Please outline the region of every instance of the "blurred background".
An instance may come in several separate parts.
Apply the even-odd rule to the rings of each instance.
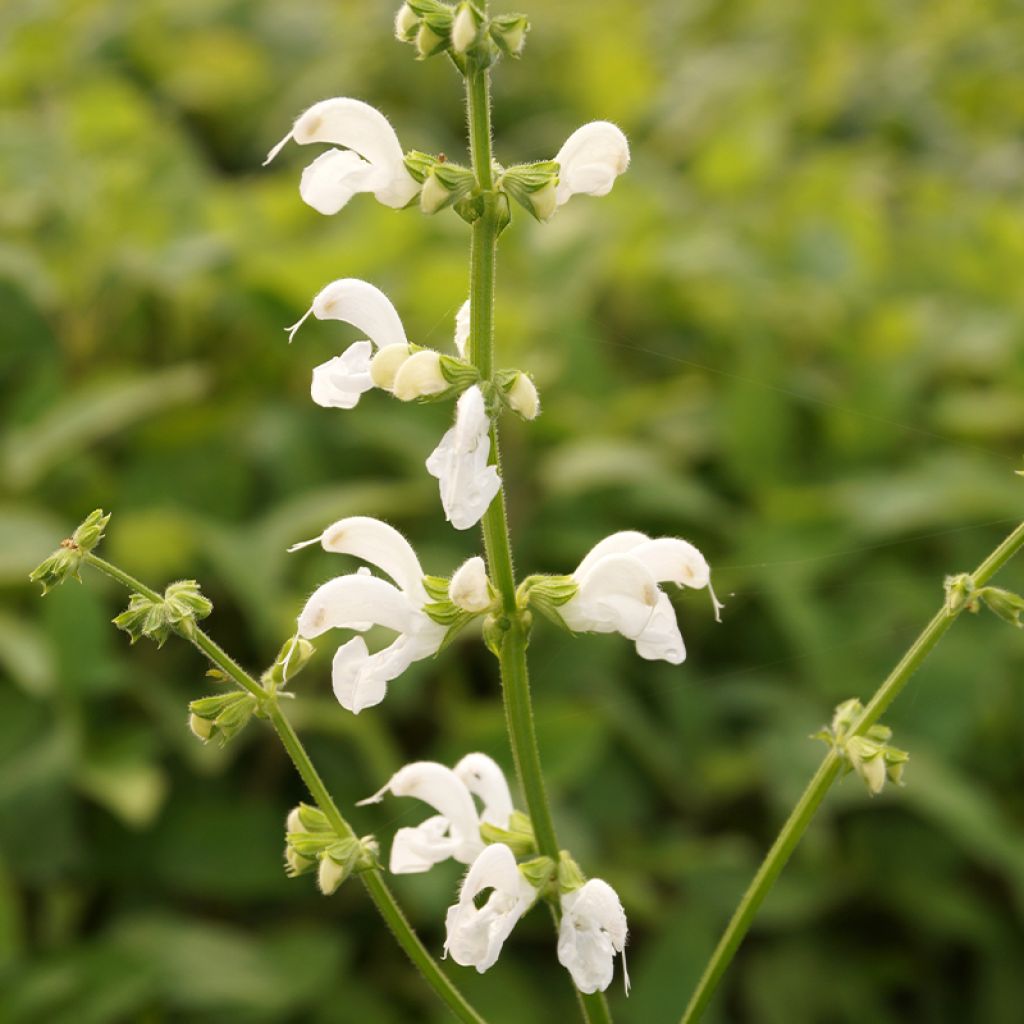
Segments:
[[[579,123],[612,118],[630,134],[634,164],[607,199],[576,198],[546,227],[520,213],[501,243],[498,298],[499,364],[531,369],[544,399],[540,420],[505,427],[506,475],[519,571],[569,571],[596,540],[623,527],[688,537],[706,552],[727,611],[720,626],[701,592],[677,599],[690,657],[680,668],[640,661],[621,637],[569,639],[541,621],[531,648],[538,726],[562,843],[619,890],[630,915],[632,996],[609,992],[618,1021],[675,1022],[721,928],[824,748],[808,739],[843,698],[869,695],[941,601],[944,574],[971,569],[1022,515],[1024,411],[1024,129],[1023,8],[1016,2],[669,0],[547,0],[528,9],[534,25],[522,62],[503,62],[495,76],[497,159],[548,159]],[[385,517],[410,536],[428,572],[448,573],[480,543],[447,527],[423,462],[448,423],[448,407],[408,407],[371,392],[351,414],[310,402],[310,371],[358,337],[343,324],[308,322],[290,348],[283,333],[330,279],[362,276],[392,296],[412,340],[445,348],[467,287],[467,229],[456,216],[393,212],[363,195],[329,219],[299,202],[298,176],[317,148],[289,147],[268,170],[259,163],[303,108],[328,95],[354,95],[383,109],[407,148],[463,154],[460,81],[442,58],[420,63],[390,36],[394,5],[312,0],[35,0],[0,10],[0,588],[0,1018],[11,1024],[190,1021],[439,1022],[448,1018],[393,945],[357,883],[328,900],[281,870],[284,815],[304,794],[274,736],[257,721],[226,749],[204,748],[185,729],[186,701],[215,690],[198,655],[181,643],[133,647],[109,624],[126,597],[94,575],[40,599],[25,576],[91,508],[114,512],[103,553],[153,585],[194,576],[216,603],[209,631],[254,671],[269,663],[311,587],[354,564],[312,548],[286,557],[285,546],[350,513]],[[886,718],[912,756],[905,787],[871,800],[855,778],[837,786],[764,909],[707,1019],[742,1022],[1018,1022],[1024,990],[1024,639],[990,614],[960,622]],[[412,800],[353,810],[403,762],[486,750],[510,769],[492,657],[468,636],[446,655],[407,672],[382,706],[353,718],[330,695],[328,637],[289,709],[355,828],[383,839],[427,813]],[[449,967],[493,1021],[563,1022],[575,1012],[545,914],[525,918],[489,975]],[[438,954],[460,869],[450,863],[394,884],[428,946]],[[1014,565],[1003,584],[1024,589],[1024,565]]]

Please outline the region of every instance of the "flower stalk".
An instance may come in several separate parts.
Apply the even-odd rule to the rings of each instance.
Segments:
[[[842,757],[833,749],[825,757],[786,821],[731,918],[707,965],[683,1015],[681,1024],[695,1024],[702,1016],[752,923],[759,909],[843,767]],[[930,621],[879,688],[849,730],[849,737],[862,736],[876,723],[959,616],[964,607],[946,602]],[[975,587],[983,587],[1024,545],[1024,523],[1021,523],[978,567],[970,577]]]
[[[215,666],[240,687],[258,700],[260,712],[271,724],[319,809],[323,812],[336,835],[340,838],[358,840],[358,836],[337,807],[296,732],[280,706],[275,690],[265,688],[232,658],[203,630],[193,627],[186,636]],[[435,993],[447,1006],[454,1016],[465,1024],[486,1024],[430,955],[412,928],[377,867],[360,872],[359,876],[376,908],[401,947]],[[91,553],[85,553],[83,561],[123,586],[131,593],[138,593],[154,601],[162,601],[162,596],[113,564]]]

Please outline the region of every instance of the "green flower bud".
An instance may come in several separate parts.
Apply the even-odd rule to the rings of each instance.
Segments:
[[[528,18],[522,14],[506,14],[493,18],[490,23],[489,32],[491,37],[505,55],[516,59],[521,55],[530,26]]]
[[[972,612],[977,609],[974,580],[969,574],[965,573],[947,577],[944,584],[946,595],[946,608],[948,614],[956,614],[965,607]]]
[[[290,846],[286,846],[284,854],[285,864],[285,870],[287,877],[292,878],[311,872],[317,865],[316,860],[304,857],[297,853],[295,849]]]
[[[400,41],[411,42],[415,39],[420,23],[419,17],[406,2],[396,13],[394,25],[395,37]]]
[[[992,587],[985,587],[977,594],[989,609],[1005,621],[1018,628],[1024,627],[1024,620],[1022,616],[1024,612],[1024,598],[1013,592],[1004,589]]]
[[[546,221],[553,215],[557,207],[556,191],[559,178],[559,164],[554,161],[544,161],[531,164],[516,165],[507,169],[500,178],[500,186],[539,221]]]
[[[246,692],[237,691],[230,693],[211,696],[192,701],[189,705],[189,726],[194,735],[205,743],[216,736],[222,747],[235,736],[248,724],[257,707],[257,701],[255,696]]]
[[[127,632],[133,644],[142,637],[149,637],[161,647],[172,631],[188,638],[196,627],[196,621],[208,616],[212,610],[212,603],[200,592],[198,584],[192,580],[182,580],[168,585],[162,598],[155,599],[135,592],[130,596],[128,608],[113,620],[114,625]]]
[[[415,43],[420,59],[427,58],[446,49],[449,43],[452,21],[451,15],[431,15],[422,21],[415,37]]]
[[[282,687],[301,672],[315,652],[315,647],[310,641],[296,634],[285,642],[278,653],[272,666],[265,675],[265,680]]]
[[[451,32],[451,45],[454,52],[458,54],[463,54],[476,42],[480,25],[477,15],[470,4],[463,2],[459,7],[453,21]]]
[[[100,508],[90,513],[69,538],[62,541],[59,548],[55,551],[30,573],[29,581],[41,584],[44,595],[70,577],[80,581],[80,568],[83,557],[94,549],[100,542],[110,518],[110,514],[104,514]]]

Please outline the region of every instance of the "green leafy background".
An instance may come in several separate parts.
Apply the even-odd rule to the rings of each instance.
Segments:
[[[530,368],[543,394],[542,418],[506,426],[506,470],[520,571],[568,571],[597,539],[622,527],[689,537],[708,554],[727,613],[717,626],[702,592],[677,600],[690,657],[681,668],[641,662],[619,637],[568,639],[541,622],[531,647],[538,726],[560,833],[587,869],[616,885],[630,913],[633,995],[609,994],[621,1022],[674,1021],[723,923],[823,749],[808,739],[842,698],[868,695],[941,600],[942,575],[974,566],[1024,509],[1020,462],[1024,424],[1024,74],[1020,60],[1024,13],[1019,2],[669,0],[535,3],[525,59],[499,67],[495,85],[497,158],[547,159],[580,122],[612,118],[630,134],[634,163],[607,199],[576,198],[545,227],[520,214],[502,240],[497,316],[501,364]],[[0,427],[0,1018],[12,1024],[195,1021],[433,1022],[447,1019],[385,934],[358,884],[327,900],[281,871],[284,814],[303,794],[273,735],[257,721],[225,751],[200,747],[184,728],[186,702],[211,690],[199,658],[182,644],[133,647],[108,624],[126,598],[96,577],[38,599],[25,575],[94,506],[114,511],[105,553],[153,584],[195,576],[216,604],[210,631],[254,670],[268,664],[310,588],[351,564],[313,549],[286,557],[285,546],[352,512],[389,518],[415,542],[427,572],[448,573],[480,543],[445,527],[423,461],[447,423],[448,408],[404,406],[373,393],[352,413],[319,409],[308,398],[309,371],[356,337],[342,324],[309,322],[289,349],[283,332],[325,282],[347,275],[370,279],[394,298],[413,341],[445,347],[466,289],[467,229],[456,217],[397,213],[360,196],[340,216],[324,219],[298,201],[298,173],[314,154],[291,147],[266,171],[259,162],[301,109],[326,95],[355,95],[387,111],[407,148],[464,153],[458,78],[442,58],[420,63],[390,36],[391,5],[315,0],[33,0],[0,10]],[[767,905],[707,1019],[744,1022],[1019,1022],[1024,990],[1024,642],[991,615],[964,618],[887,717],[911,756],[907,787],[871,800],[853,778],[836,788]],[[295,719],[355,827],[383,838],[425,814],[412,800],[351,809],[404,761],[486,750],[510,768],[492,658],[471,637],[397,681],[385,705],[354,718],[329,693],[329,641],[296,686]],[[545,914],[524,919],[489,975],[449,967],[494,1021],[564,1022],[575,1011]],[[394,885],[432,951],[460,872],[451,863]]]

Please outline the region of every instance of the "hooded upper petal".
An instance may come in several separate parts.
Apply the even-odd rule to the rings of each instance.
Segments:
[[[509,818],[514,809],[510,791],[504,773],[498,764],[487,755],[478,752],[465,755],[455,766],[453,770],[456,775],[473,795],[479,797],[483,804],[482,820],[503,829],[508,827]]]
[[[474,385],[463,392],[458,401],[455,426],[447,432],[426,463],[428,471],[438,479],[442,504],[447,519],[457,529],[467,529],[478,523],[500,489],[501,483],[496,467],[489,464],[490,447],[489,424],[480,387]]]
[[[503,844],[494,844],[485,848],[473,863],[460,888],[459,901],[447,911],[445,951],[461,966],[473,966],[481,974],[495,964],[505,941],[519,919],[536,900],[536,892],[519,871],[512,850]],[[487,889],[493,890],[486,902],[479,909],[475,904],[476,898]]]
[[[352,555],[381,569],[420,607],[427,602],[427,596],[422,583],[424,573],[414,550],[409,542],[397,529],[378,519],[364,516],[352,516],[337,521],[323,531],[320,542],[325,551]]]
[[[625,913],[614,889],[601,879],[590,879],[581,888],[561,896],[562,918],[559,931],[558,948],[559,962],[568,969],[578,989],[586,994],[605,990],[612,980],[614,969],[614,956],[624,951],[627,935],[627,925]],[[628,974],[626,984],[628,993]]]
[[[608,121],[595,121],[582,126],[572,133],[554,158],[559,165],[559,180],[556,192],[556,203],[561,207],[573,194],[582,193],[598,196],[607,194],[611,189],[617,176],[623,173],[629,165],[630,155],[627,138],[618,127]]]
[[[333,628],[365,628],[365,622],[372,622],[404,634],[413,629],[417,612],[404,593],[388,582],[370,575],[354,574],[334,578],[323,584],[310,596],[298,618],[298,633],[310,640]]]
[[[633,639],[647,627],[658,600],[659,591],[654,576],[644,564],[629,554],[606,554],[590,566],[586,573],[577,576],[579,587],[577,594],[560,609],[564,621],[573,631],[618,632]]]
[[[404,207],[421,188],[406,169],[402,148],[391,124],[382,113],[364,102],[349,98],[333,98],[316,103],[297,118],[290,133],[269,154],[266,162],[270,162],[288,140],[293,139],[299,144],[330,143],[356,153],[370,169],[364,172],[348,159],[344,167],[338,165],[335,170],[350,176],[359,172],[366,176],[359,188],[352,188],[351,192],[371,190],[380,202],[393,207]]]
[[[356,327],[378,348],[394,344],[408,344],[402,321],[390,299],[377,287],[360,279],[347,278],[336,280],[325,286],[313,299],[310,311],[320,320],[338,320]]]

